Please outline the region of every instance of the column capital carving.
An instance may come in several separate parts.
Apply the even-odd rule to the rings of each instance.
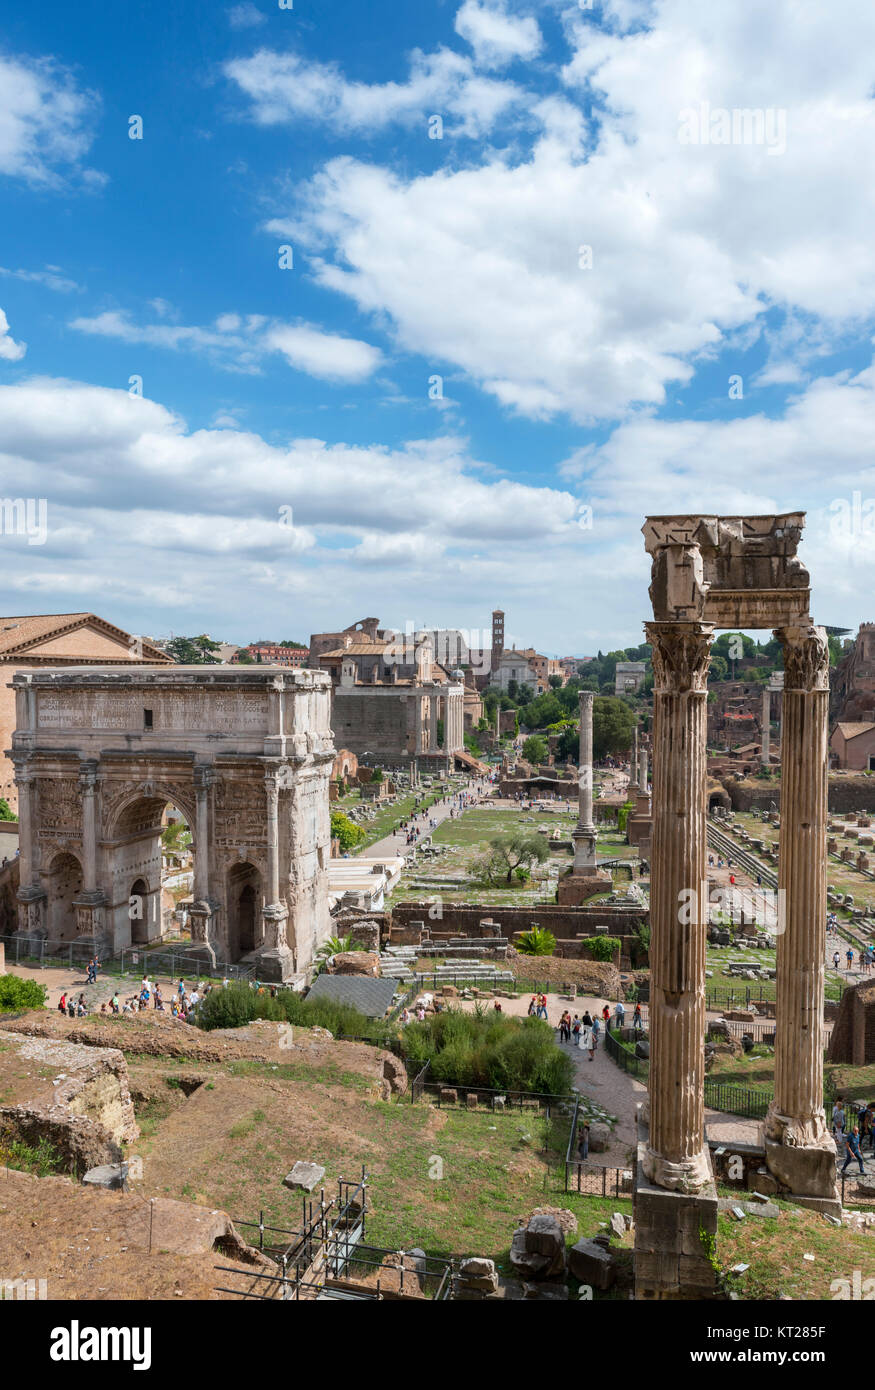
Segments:
[[[829,690],[829,651],[825,628],[811,624],[775,629],[775,635],[782,644],[785,674],[784,689],[808,692]]]
[[[645,625],[646,636],[652,647],[652,659],[655,689],[665,693],[706,692],[712,638],[714,630],[713,625],[696,622],[650,622]]]
[[[12,759],[14,771],[14,781],[17,786],[31,785],[35,780],[36,774],[35,769],[29,755],[13,755]]]
[[[217,775],[213,766],[209,764],[195,764],[193,771],[193,781],[196,792],[206,792],[213,786],[217,779]]]
[[[94,759],[88,759],[80,762],[79,766],[78,783],[81,793],[89,795],[95,793],[98,777],[98,762]]]

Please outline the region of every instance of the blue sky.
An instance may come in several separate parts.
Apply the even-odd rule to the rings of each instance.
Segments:
[[[804,555],[814,578],[816,619],[849,627],[868,617],[872,576],[873,272],[872,256],[875,12],[862,0],[838,0],[828,14],[784,0],[760,7],[694,0],[416,0],[307,0],[193,4],[132,5],[111,19],[104,4],[41,4],[8,17],[0,48],[0,439],[4,495],[47,499],[46,539],[3,533],[2,610],[7,613],[90,608],[137,633],[209,631],[228,640],[298,637],[374,612],[388,624],[460,626],[479,637],[494,606],[505,608],[510,638],[559,655],[637,643],[647,611],[647,563],[639,528],[647,512],[808,510]]]

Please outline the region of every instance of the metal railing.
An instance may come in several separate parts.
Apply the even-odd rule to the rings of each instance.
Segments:
[[[706,1076],[704,1086],[704,1103],[708,1108],[741,1116],[745,1118],[759,1120],[765,1118],[773,1094],[769,1091],[758,1091],[735,1084],[721,1081]]]
[[[622,1042],[608,1026],[605,1035],[605,1049],[608,1056],[627,1073],[646,1081],[649,1075],[649,1059],[641,1058],[637,1056],[634,1050]]]

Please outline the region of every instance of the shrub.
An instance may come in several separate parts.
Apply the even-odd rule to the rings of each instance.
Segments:
[[[46,999],[46,987],[36,981],[12,975],[1,975],[0,980],[0,1013],[11,1012],[23,1009],[44,1007]]]
[[[341,851],[347,851],[353,849],[366,838],[366,832],[342,812],[332,811],[331,816],[331,837],[338,840]]]
[[[504,1015],[478,1006],[472,1013],[450,1008],[421,1022],[413,1021],[405,1028],[403,1036],[404,1056],[420,1065],[430,1060],[430,1078],[444,1083],[498,1089],[566,1094],[570,1089],[575,1071],[570,1056],[555,1045],[552,1027],[542,1020]]]
[[[532,956],[548,956],[554,954],[556,943],[555,936],[548,930],[535,927],[521,934],[516,940],[515,946],[520,953]]]
[[[590,958],[597,961],[610,961],[621,946],[621,942],[619,938],[607,936],[596,936],[588,939],[586,944],[590,954]]]
[[[274,997],[266,989],[262,994],[243,982],[234,982],[225,988],[213,989],[197,1007],[197,1025],[207,1031],[219,1028],[236,1028],[258,1019],[295,1024],[304,1027],[323,1027],[336,1036],[341,1034],[365,1037],[382,1046],[390,1046],[394,1038],[394,1028],[383,1020],[370,1019],[351,1006],[324,999],[310,999],[293,990],[279,989]]]

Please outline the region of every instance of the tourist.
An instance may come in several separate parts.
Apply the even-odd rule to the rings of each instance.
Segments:
[[[548,1020],[547,1002],[546,995],[541,994],[538,1010],[538,1017],[546,1021]]]
[[[850,972],[852,968],[853,962],[853,949],[849,946],[846,952],[847,968],[848,972]]]
[[[164,1004],[160,989],[156,983],[154,994],[153,1004],[156,1011],[164,1012]]]
[[[855,1125],[851,1131],[846,1137],[846,1152],[845,1161],[841,1171],[842,1176],[854,1158],[858,1161],[860,1173],[865,1175],[865,1169],[861,1151],[858,1127]]]
[[[399,1021],[402,1026],[406,1026],[411,1018],[408,1010],[405,1005],[401,1012]]]
[[[75,1002],[71,994],[67,1002],[67,1009],[68,1017],[72,1019],[75,1017]]]
[[[178,984],[178,988],[177,992],[180,998],[185,994],[185,985],[184,980],[181,976]]]
[[[617,1002],[615,1013],[615,1020],[616,1026],[619,1030],[624,1026],[625,1018],[625,1009],[622,1000]]]
[[[598,1016],[593,1016],[591,1025],[593,1042],[593,1050],[597,1049],[600,1033],[600,1022]]]
[[[564,1011],[560,1017],[559,1026],[559,1037],[560,1043],[568,1043],[570,1040],[570,1018],[568,1011]]]
[[[493,1005],[494,1012],[499,1013],[503,1013],[501,1002],[496,999]]]
[[[580,1043],[581,1025],[581,1021],[576,1013],[575,1013],[571,1026],[571,1030],[574,1042],[574,1045],[579,1047]]]
[[[595,1024],[589,1031],[588,1042],[589,1062],[593,1062],[597,1046],[597,1033],[596,1033]]]
[[[608,1031],[610,1019],[610,1009],[608,1004],[606,1003],[602,1010],[602,1018],[606,1035]]]
[[[579,1126],[578,1133],[578,1156],[581,1161],[586,1161],[588,1157],[589,1147],[590,1127],[589,1122],[585,1121]]]
[[[845,1127],[845,1113],[842,1101],[838,1100],[833,1106],[832,1115],[832,1132],[834,1137],[843,1132]]]
[[[81,992],[77,1004],[76,1012],[78,1017],[84,1017],[88,1012],[83,993],[82,995]]]
[[[833,967],[837,972],[840,967],[840,955],[837,949],[833,954]]]
[[[65,1015],[67,1005],[66,992],[62,992],[57,1006],[60,1013]]]
[[[113,994],[110,1006],[112,1014],[119,1014],[120,1010],[119,997],[117,991]]]
[[[636,1003],[633,1015],[633,1028],[637,1031],[643,1031],[643,1023],[641,1007],[640,1003]]]
[[[533,1017],[536,1016],[537,1010],[536,1001],[536,997],[532,996],[527,1012],[529,1017]]]

